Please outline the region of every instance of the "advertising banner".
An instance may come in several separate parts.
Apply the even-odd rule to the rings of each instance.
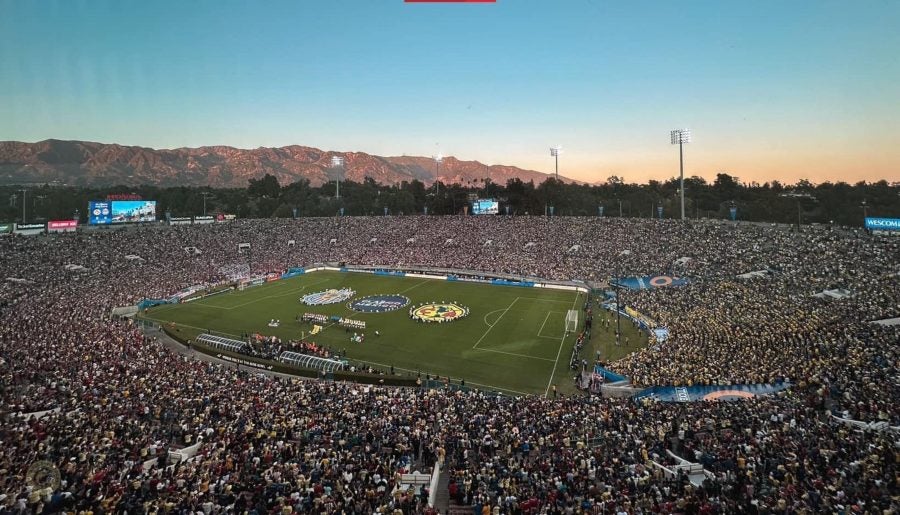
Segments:
[[[45,224],[16,224],[14,231],[16,234],[27,235],[33,235],[40,234],[44,232],[46,228]]]
[[[752,398],[756,396],[773,394],[792,386],[787,381],[769,384],[748,384],[714,385],[707,386],[699,385],[685,387],[681,386],[659,386],[647,388],[635,396],[635,400],[648,398],[663,402],[729,401]]]
[[[78,220],[56,220],[54,221],[49,221],[47,224],[47,228],[48,232],[74,232],[78,225]]]
[[[189,217],[169,217],[169,225],[189,225],[193,223],[192,219]]]
[[[212,216],[195,216],[194,219],[194,223],[197,224],[210,224],[215,222],[215,218]]]
[[[8,234],[12,233],[13,229],[13,224],[11,223],[0,223],[0,235]]]
[[[877,218],[867,217],[865,220],[865,228],[870,230],[883,231],[900,231],[900,219],[884,218]]]

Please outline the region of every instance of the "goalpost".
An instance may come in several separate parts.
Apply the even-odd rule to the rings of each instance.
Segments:
[[[565,329],[567,333],[573,333],[577,331],[578,323],[578,310],[568,310],[565,321]]]

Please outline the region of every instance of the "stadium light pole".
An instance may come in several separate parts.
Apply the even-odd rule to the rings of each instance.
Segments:
[[[621,332],[621,326],[620,322],[621,318],[620,290],[621,286],[618,280],[615,281],[616,305],[616,346],[620,346]]]
[[[439,181],[440,183],[439,174],[440,164],[444,157],[440,154],[433,157],[436,167],[435,183],[436,193],[437,195],[439,192]]]
[[[336,193],[335,198],[338,199],[340,198],[340,176],[343,169],[344,163],[344,157],[340,156],[332,156],[331,161],[331,166],[334,168],[339,169],[336,176]]]
[[[203,216],[206,216],[207,212],[207,198],[212,196],[212,193],[204,191],[205,192],[201,192],[201,196],[203,197]]]
[[[562,149],[560,145],[555,146],[550,148],[550,155],[555,158],[555,177],[557,181],[559,180],[558,161],[559,154],[560,154]]]
[[[683,144],[691,142],[691,133],[690,129],[678,129],[670,131],[671,140],[671,144],[679,144],[680,177],[679,181],[680,193],[681,221],[685,221],[685,206],[684,183],[683,156]]]
[[[23,189],[18,190],[22,193],[23,198],[22,203],[22,223],[25,224],[26,222],[26,196],[27,190],[23,188]]]

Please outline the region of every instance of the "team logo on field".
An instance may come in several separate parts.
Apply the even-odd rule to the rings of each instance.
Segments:
[[[309,305],[321,305],[332,304],[346,301],[353,297],[355,291],[348,288],[338,290],[336,289],[331,289],[302,296],[300,300],[301,303]]]
[[[393,311],[401,308],[407,305],[411,301],[407,297],[400,295],[373,295],[354,300],[348,303],[348,307],[355,311],[373,313],[379,313]]]
[[[410,309],[410,315],[412,319],[424,322],[433,323],[438,323],[451,322],[462,318],[469,314],[469,309],[466,307],[454,302],[447,303],[443,302],[439,303],[429,303],[416,306]]]

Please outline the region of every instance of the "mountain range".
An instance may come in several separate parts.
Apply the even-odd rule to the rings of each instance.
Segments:
[[[81,141],[66,141],[50,139],[34,143],[10,141],[0,142],[0,184],[51,183],[82,186],[135,185],[237,187],[246,187],[249,179],[272,174],[284,185],[306,178],[314,186],[339,177],[359,182],[369,177],[381,184],[395,184],[416,179],[430,185],[438,175],[434,158],[417,156],[383,157],[360,152],[337,152],[296,145],[274,148],[240,149],[228,146],[208,146],[193,148],[159,149]],[[513,178],[541,183],[552,175],[511,166],[491,165],[445,157],[439,165],[440,181],[447,184],[478,182],[488,177],[494,183],[504,184]],[[333,156],[344,157],[343,170],[331,166]],[[562,177],[565,182],[579,182]]]

